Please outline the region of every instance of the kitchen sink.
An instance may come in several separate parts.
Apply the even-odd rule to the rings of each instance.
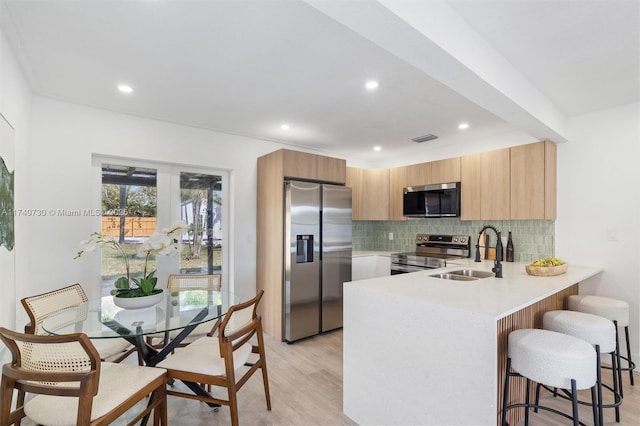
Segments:
[[[470,277],[477,279],[487,278],[495,276],[494,272],[488,271],[477,270],[471,269],[461,269],[459,270],[449,271],[448,274],[457,275],[459,276]]]
[[[448,272],[445,272],[436,274],[432,275],[428,275],[431,277],[453,280],[462,281],[474,281],[480,279],[476,277],[475,277],[458,274],[453,274]]]
[[[471,269],[460,269],[458,270],[448,271],[435,274],[428,276],[437,278],[444,279],[460,281],[473,281],[494,276],[494,273],[488,271],[484,271]]]

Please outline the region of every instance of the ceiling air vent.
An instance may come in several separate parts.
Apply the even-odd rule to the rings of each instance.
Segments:
[[[415,143],[420,143],[428,141],[437,139],[439,137],[438,136],[431,134],[427,134],[425,135],[413,138],[412,137],[412,141],[417,142]]]

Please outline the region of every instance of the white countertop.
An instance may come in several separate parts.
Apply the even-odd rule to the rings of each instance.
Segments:
[[[428,276],[442,271],[458,269],[462,266],[467,268],[491,271],[494,263],[491,259],[476,263],[471,259],[459,259],[445,268],[428,270],[419,272],[389,276],[345,283],[346,286],[361,286],[373,291],[409,297],[413,300],[424,299],[425,303],[443,305],[453,308],[486,315],[499,319],[584,280],[603,272],[601,267],[587,267],[570,264],[566,273],[549,277],[539,277],[527,275],[524,262],[503,262],[503,278],[492,277],[473,281],[457,281],[437,278]]]

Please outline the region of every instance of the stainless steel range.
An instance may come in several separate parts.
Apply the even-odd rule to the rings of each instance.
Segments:
[[[416,250],[412,252],[395,253],[391,254],[391,275],[393,275],[445,267],[447,260],[466,258],[470,257],[470,236],[466,235],[449,235],[417,234],[415,238],[416,246]]]

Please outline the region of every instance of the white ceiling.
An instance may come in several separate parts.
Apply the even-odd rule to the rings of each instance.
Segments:
[[[566,140],[566,119],[573,116],[640,100],[640,1],[564,1],[525,0],[483,1],[337,0],[151,1],[35,1],[1,0],[2,27],[35,94],[114,111],[311,148],[371,164],[401,156],[425,159],[437,148],[512,134],[562,142]],[[439,135],[438,141],[416,144],[409,139],[429,133]],[[119,94],[114,87],[124,81],[135,88],[131,95]],[[377,91],[367,91],[363,84],[371,78],[381,82]],[[463,120],[471,125],[465,132],[456,127]],[[279,128],[285,121],[292,127],[287,132]],[[374,144],[384,149],[373,153]]]

